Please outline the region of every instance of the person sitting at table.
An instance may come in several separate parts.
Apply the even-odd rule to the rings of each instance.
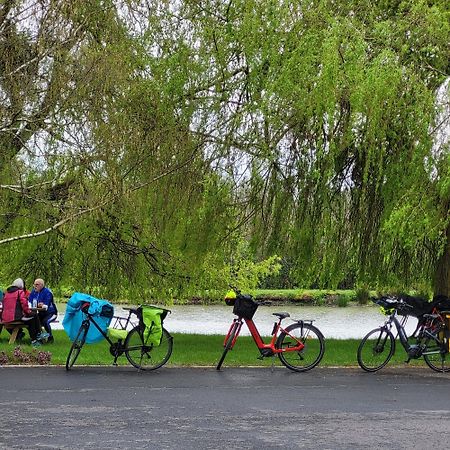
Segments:
[[[36,303],[36,304],[39,309],[38,315],[41,323],[44,327],[49,336],[47,342],[51,343],[54,342],[54,338],[52,334],[51,324],[57,317],[57,309],[54,300],[52,291],[49,288],[45,287],[45,283],[43,279],[37,278],[34,282],[32,290],[29,297],[29,302],[32,304]]]
[[[36,312],[33,312],[29,306],[24,281],[20,278],[13,281],[12,285],[8,287],[3,298],[3,302],[2,321],[5,323],[17,321],[21,321],[27,325],[33,347],[39,347],[42,343],[42,341],[48,338],[48,333],[41,333],[41,325]]]
[[[26,289],[25,283],[23,279],[19,278],[13,282],[13,284],[17,282],[18,284],[23,285],[23,290],[25,294],[25,296],[28,300],[29,294],[30,296],[30,291]],[[16,338],[19,342],[24,338],[25,334],[22,328],[20,328]],[[2,316],[3,304],[0,307],[0,320]],[[12,334],[13,330],[11,329],[7,329],[7,333]],[[1,292],[1,296],[3,302],[3,296],[4,296],[6,292]]]

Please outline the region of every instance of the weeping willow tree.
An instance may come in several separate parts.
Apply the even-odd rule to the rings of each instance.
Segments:
[[[3,104],[0,140],[2,147],[2,275],[39,273],[55,283],[117,295],[162,290],[174,293],[193,286],[200,289],[225,285],[243,259],[258,261],[277,255],[283,256],[291,284],[325,286],[361,283],[390,287],[434,287],[435,292],[449,295],[449,156],[444,140],[435,140],[441,127],[435,93],[448,77],[449,10],[446,1],[353,1],[216,0],[169,2],[161,0],[110,2],[3,2],[0,11]],[[29,5],[33,4],[35,26],[27,28]]]
[[[190,193],[194,213],[202,201],[202,190],[198,188],[205,176],[201,161],[196,156],[198,146],[187,134],[186,124],[176,118],[175,105],[162,97],[159,83],[145,76],[146,65],[142,61],[143,50],[133,38],[127,19],[115,2],[7,2],[0,5],[0,51],[2,100],[0,138],[1,147],[2,273],[4,277],[15,277],[19,274],[29,280],[41,275],[53,286],[61,283],[78,288],[118,292],[121,286],[136,285],[136,291],[142,288],[142,278],[156,274],[162,277],[177,271],[175,249],[185,244],[182,236],[174,237],[174,224],[184,222],[183,214],[189,216],[191,205],[180,193]],[[157,182],[166,177],[171,178],[169,183]],[[167,245],[167,241],[178,241],[178,245]]]
[[[205,156],[203,139],[189,132],[196,112],[184,101],[191,74],[200,73],[195,62],[189,60],[186,29],[175,30],[173,22],[166,22],[161,7],[165,2],[116,2],[112,1],[64,2],[6,2],[1,6],[2,46],[1,60],[4,70],[0,88],[6,103],[1,115],[2,193],[2,277],[16,277],[18,273],[29,281],[36,276],[43,276],[50,285],[83,290],[113,298],[163,294],[174,295],[184,290],[208,288],[213,281],[226,285],[226,280],[220,280],[224,258],[220,250],[227,226],[228,183],[212,170]]]
[[[378,286],[432,288],[436,294],[450,295],[449,251],[448,234],[449,224],[448,149],[442,141],[440,150],[436,152],[436,91],[448,76],[449,11],[446,2],[337,2],[333,1],[289,2],[269,1],[185,2],[185,12],[198,34],[200,60],[208,61],[205,71],[213,83],[204,82],[205,88],[196,98],[208,106],[206,114],[215,120],[203,119],[196,131],[207,137],[217,151],[221,150],[231,178],[243,177],[235,196],[243,207],[238,220],[251,240],[255,255],[262,257],[275,253],[283,255],[290,264],[290,275],[296,285],[312,284],[332,287],[341,284],[369,283]]]

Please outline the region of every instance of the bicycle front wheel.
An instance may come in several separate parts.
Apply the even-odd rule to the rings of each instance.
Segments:
[[[124,352],[129,362],[138,369],[145,370],[154,370],[163,366],[169,359],[172,353],[173,345],[173,338],[165,328],[162,328],[162,333],[161,340],[159,345],[149,344],[145,343],[145,337],[139,326],[135,326],[127,335],[124,345]]]
[[[285,332],[281,333],[277,340],[276,349],[284,349],[283,353],[278,353],[279,358],[283,365],[294,371],[303,372],[311,369],[318,365],[324,355],[325,347],[325,341],[321,332],[313,325],[305,323],[295,323],[286,328]],[[290,348],[298,346],[299,341],[304,344],[304,348],[300,351],[289,351]]]
[[[221,370],[220,369],[227,354],[230,349],[231,349],[233,341],[237,332],[237,331],[239,324],[238,322],[235,322],[229,334],[224,346],[224,350],[220,359],[216,367],[217,370]]]
[[[74,364],[77,359],[82,347],[85,343],[87,334],[89,328],[89,324],[83,323],[80,328],[78,334],[73,342],[66,361],[66,370],[70,370],[70,369]]]
[[[381,369],[390,361],[395,351],[395,340],[391,332],[383,328],[378,328],[369,332],[362,340],[359,345],[357,352],[357,360],[360,367],[367,372],[375,372]]]
[[[427,365],[433,370],[439,372],[450,372],[450,354],[448,351],[448,343],[442,340],[436,341],[430,338],[425,342],[426,347],[423,353],[423,357]]]

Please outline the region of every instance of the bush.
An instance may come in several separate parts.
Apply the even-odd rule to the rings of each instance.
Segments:
[[[349,297],[345,295],[341,294],[342,295],[339,295],[337,299],[337,303],[339,307],[344,307],[348,306],[349,301]]]
[[[359,305],[365,305],[368,303],[370,294],[368,289],[365,287],[359,287],[356,291],[356,299]]]

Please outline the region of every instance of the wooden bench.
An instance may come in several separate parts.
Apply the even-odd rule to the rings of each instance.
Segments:
[[[28,324],[26,322],[20,321],[16,321],[5,323],[4,323],[0,321],[0,334],[1,332],[3,327],[6,329],[11,329],[13,330],[11,334],[11,336],[9,340],[9,344],[12,344],[16,342],[17,336],[21,328],[28,328]],[[59,323],[59,319],[55,319],[50,323]]]
[[[9,344],[11,344],[15,343],[18,334],[21,328],[27,328],[28,326],[29,325],[25,322],[19,321],[12,321],[14,322],[10,322],[6,323],[0,322],[0,331],[1,333],[3,327],[8,330],[8,329],[12,329],[12,331],[11,336],[9,340]]]

